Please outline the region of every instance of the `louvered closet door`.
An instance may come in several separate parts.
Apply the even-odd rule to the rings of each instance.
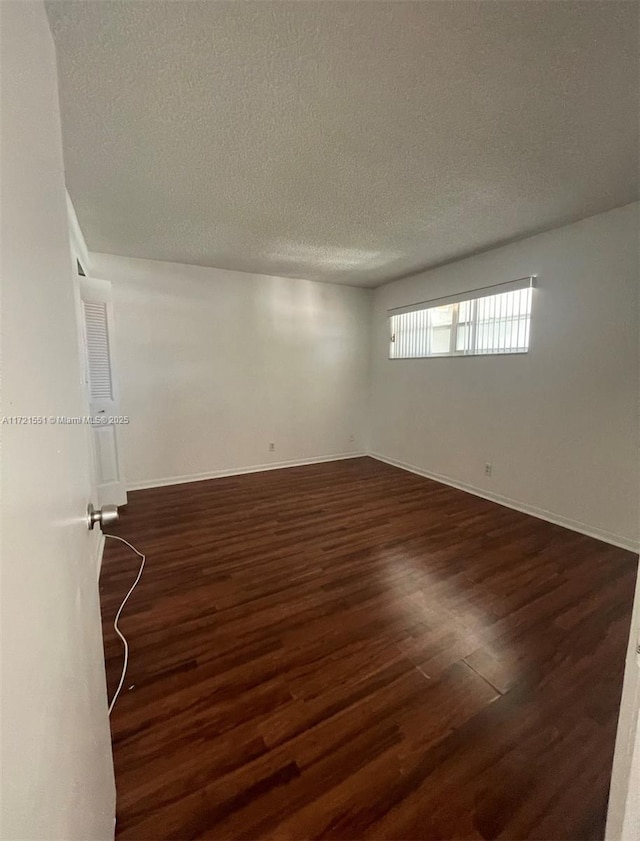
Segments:
[[[110,504],[122,505],[126,503],[126,487],[124,482],[119,441],[122,425],[118,420],[121,416],[118,395],[113,348],[113,311],[111,299],[111,286],[109,282],[83,278],[81,283],[85,352],[85,380],[88,393],[91,416],[97,421],[91,424],[91,434],[94,457],[94,467],[99,505]]]

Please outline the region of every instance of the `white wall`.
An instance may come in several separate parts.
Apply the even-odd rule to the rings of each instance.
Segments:
[[[385,285],[375,291],[373,317],[370,430],[372,452],[450,482],[623,545],[635,545],[638,535],[638,204],[634,204],[459,262]],[[539,275],[534,296],[530,352],[526,355],[388,360],[387,309],[469,290],[531,274]],[[493,464],[493,476],[484,477],[484,462]]]
[[[130,488],[187,478],[362,452],[369,358],[370,290],[152,261],[90,254],[91,276],[113,281],[116,361],[122,397],[122,413],[130,416],[130,424],[121,430],[124,470]],[[275,452],[269,452],[269,442],[275,442]]]
[[[86,530],[86,508],[91,493],[87,426],[2,425],[2,492],[0,510],[2,549],[2,701],[2,838],[83,841],[113,837],[115,802],[96,567],[98,533]],[[2,328],[2,415],[83,415],[87,413],[78,348],[74,273],[69,248],[54,48],[42,2],[0,2],[2,79]]]

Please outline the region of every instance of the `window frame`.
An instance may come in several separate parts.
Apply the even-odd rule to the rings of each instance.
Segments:
[[[388,360],[392,361],[440,358],[502,356],[527,354],[531,348],[531,327],[533,319],[533,290],[536,284],[537,275],[530,275],[510,282],[497,284],[448,297],[435,299],[406,307],[398,307],[387,311],[389,338]],[[527,347],[520,349],[477,351],[478,321],[478,301],[483,298],[495,297],[510,292],[525,290],[529,291],[530,297],[528,317]],[[391,356],[394,340],[393,316],[436,309],[448,305],[453,305],[450,335],[449,350],[445,352],[422,354],[413,356]],[[469,317],[461,323],[468,325],[471,333],[468,349],[457,349],[460,322],[459,317],[460,304],[470,303]],[[426,330],[431,331],[433,327],[428,325]]]

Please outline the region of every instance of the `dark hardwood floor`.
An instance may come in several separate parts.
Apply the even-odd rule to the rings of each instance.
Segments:
[[[120,621],[131,647],[128,676],[111,719],[116,771],[119,839],[412,839],[602,839],[637,558],[633,554],[366,458],[134,492],[115,531],[147,554],[146,570]],[[139,559],[118,541],[108,541],[100,580],[109,696],[119,680],[123,650],[111,627],[115,612],[137,572]]]

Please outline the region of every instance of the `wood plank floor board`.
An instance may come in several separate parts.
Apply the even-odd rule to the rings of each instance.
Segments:
[[[132,647],[127,679],[111,719],[118,795],[117,838],[143,841],[202,839],[451,839],[578,841],[602,838],[637,558],[628,552],[368,458],[354,459],[133,492],[115,532],[148,554],[144,576],[126,607],[120,624]],[[119,542],[107,541],[100,584],[109,695],[121,676],[122,647],[112,628],[113,617],[137,570],[138,558]]]

